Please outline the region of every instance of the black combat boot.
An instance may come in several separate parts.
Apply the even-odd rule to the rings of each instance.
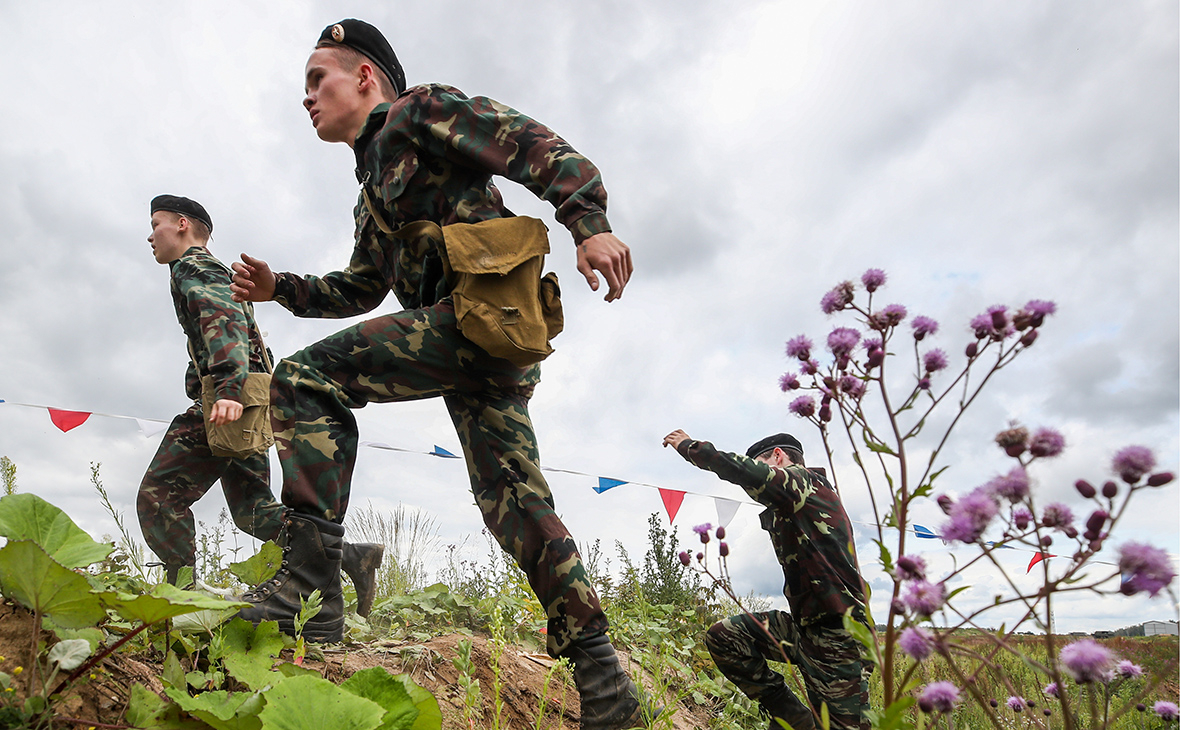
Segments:
[[[301,599],[305,600],[318,588],[322,597],[321,611],[304,625],[302,634],[308,641],[337,642],[343,639],[344,607],[340,575],[344,529],[342,525],[304,514],[288,513],[280,540],[283,544],[283,559],[281,567],[273,578],[243,594],[241,600],[255,605],[241,610],[238,615],[256,625],[265,620],[276,620],[282,632],[295,636],[294,619],[301,609]]]
[[[581,699],[580,730],[622,730],[645,726],[639,691],[621,666],[614,648],[605,634],[573,644],[562,655],[570,660],[573,665],[574,677]],[[660,714],[658,708],[650,719]]]
[[[381,563],[385,546],[378,543],[362,543],[356,544],[345,542],[343,546],[342,569],[350,578],[356,591],[357,599],[356,613],[366,618],[371,610],[374,598],[377,569]]]
[[[789,688],[784,685],[761,695],[759,702],[764,711],[771,716],[769,730],[782,730],[782,726],[773,718],[780,718],[787,722],[793,730],[815,730],[814,714]]]

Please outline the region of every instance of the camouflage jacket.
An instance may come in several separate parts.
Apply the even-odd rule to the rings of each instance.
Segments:
[[[228,269],[203,247],[195,246],[189,248],[180,258],[170,263],[171,292],[178,320],[187,338],[190,349],[190,358],[195,354],[196,364],[190,360],[186,373],[186,395],[196,401],[201,399],[201,376],[213,375],[217,399],[238,400],[248,372],[267,372],[261,355],[263,344],[254,320],[252,304],[232,301],[229,284],[231,276]]]
[[[850,608],[858,621],[865,622],[865,600],[854,547],[851,524],[836,492],[820,472],[797,466],[782,468],[772,467],[745,456],[719,451],[709,442],[687,440],[680,445],[679,452],[691,463],[743,488],[750,497],[768,508],[760,514],[761,526],[769,533],[785,577],[784,592],[795,620],[801,625],[842,615]]]
[[[374,107],[355,142],[357,178],[392,231],[413,221],[428,220],[443,225],[512,216],[491,178],[499,175],[524,186],[556,207],[556,219],[571,232],[577,243],[595,234],[611,230],[605,214],[607,196],[598,170],[555,132],[515,110],[485,97],[469,98],[455,88],[436,84],[411,87],[392,104],[384,103]],[[355,209],[355,246],[348,268],[319,277],[278,273],[274,299],[300,317],[344,317],[371,311],[392,289],[405,309],[431,305],[449,293],[435,246],[418,242],[411,244],[380,232],[361,196]]]

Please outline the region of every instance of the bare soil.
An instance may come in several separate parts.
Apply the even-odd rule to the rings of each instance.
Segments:
[[[436,697],[443,715],[443,730],[478,730],[494,727],[494,676],[490,644],[485,637],[449,634],[421,642],[387,640],[318,651],[313,647],[303,665],[320,671],[327,679],[339,683],[359,670],[379,666],[394,674],[407,674]],[[500,658],[501,710],[499,726],[505,730],[578,730],[579,697],[572,684],[555,672],[551,677],[552,659],[509,646]],[[58,707],[56,727],[126,727],[123,719],[132,684],[140,684],[164,697],[160,662],[117,652],[104,660],[101,669],[72,688]],[[24,698],[30,675],[32,616],[22,608],[6,603],[0,605],[0,670],[14,676],[14,695]],[[453,665],[457,643],[466,637],[472,644],[473,678],[479,681],[483,703],[470,725],[465,719],[463,690],[459,686],[460,671]],[[708,717],[703,707],[682,705],[673,709],[667,699],[663,705],[673,711],[673,730],[695,730],[707,727]],[[619,657],[633,678],[650,689],[652,679],[623,651]],[[49,645],[55,642],[53,635],[43,631],[41,639]]]

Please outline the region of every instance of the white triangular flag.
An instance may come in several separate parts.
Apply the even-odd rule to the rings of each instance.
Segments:
[[[718,524],[726,528],[735,515],[740,505],[738,501],[715,497],[715,505],[717,513]]]
[[[165,431],[168,427],[168,422],[141,419],[135,418],[138,426],[145,438],[151,438]]]

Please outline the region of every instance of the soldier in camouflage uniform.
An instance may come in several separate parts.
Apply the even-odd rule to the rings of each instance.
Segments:
[[[392,290],[405,310],[356,324],[281,361],[272,386],[273,424],[283,470],[282,500],[318,527],[322,553],[295,556],[304,568],[289,570],[290,579],[246,598],[258,604],[242,614],[253,621],[274,617],[289,628],[288,606],[297,606],[297,596],[318,587],[330,598],[335,587],[317,584],[332,573],[315,565],[334,559],[333,545],[347,508],[358,437],[351,410],[372,403],[443,397],[462,443],[474,496],[490,531],[523,570],[548,616],[548,652],[571,657],[582,698],[582,728],[626,728],[639,723],[636,693],[605,634],[609,625],[569,532],[555,512],[554,501],[542,473],[527,403],[539,378],[538,366],[520,367],[490,354],[461,335],[435,240],[398,232],[410,222],[471,223],[511,216],[491,178],[496,174],[523,185],[556,207],[558,221],[570,231],[576,243],[578,268],[595,291],[600,271],[608,283],[607,302],[620,297],[632,271],[629,248],[613,235],[605,214],[606,196],[598,170],[553,131],[511,108],[485,97],[468,97],[453,87],[435,84],[407,87],[397,57],[380,31],[363,21],[344,20],[325,29],[306,66],[306,106],[319,138],[353,147],[362,194],[355,209],[355,245],[348,268],[319,277],[272,272],[265,263],[245,255],[235,267],[235,296],[254,301],[274,300],[302,317],[344,317],[369,312]]]
[[[743,488],[749,496],[767,508],[760,516],[762,527],[769,533],[785,577],[784,590],[791,613],[776,610],[734,616],[713,625],[706,634],[706,644],[720,670],[748,696],[758,701],[771,717],[784,719],[795,730],[812,730],[816,725],[813,712],[788,688],[782,675],[772,670],[766,660],[789,661],[801,670],[811,706],[817,713],[824,703],[828,706],[832,728],[868,730],[869,724],[863,713],[869,708],[868,682],[873,664],[863,659],[859,643],[842,627],[845,614],[867,626],[864,592],[854,548],[852,528],[839,497],[821,470],[805,468],[801,443],[790,434],[777,434],[751,445],[745,456],[719,451],[709,442],[697,441],[678,429],[664,438],[664,446],[672,446],[691,463]],[[774,730],[782,727],[773,718],[769,727]]]
[[[262,541],[278,539],[289,521],[288,508],[275,501],[270,488],[269,460],[266,452],[242,458],[215,456],[208,446],[202,404],[201,376],[212,375],[218,395],[208,420],[220,424],[236,421],[244,411],[240,398],[248,372],[268,372],[263,342],[253,314],[253,304],[234,302],[230,289],[231,271],[206,249],[212,229],[211,218],[201,204],[180,196],[162,195],[152,200],[152,233],[149,238],[157,262],[170,266],[171,291],[177,317],[189,343],[190,360],[186,374],[186,393],[194,404],[172,422],[142,481],[137,498],[137,512],[146,544],[164,563],[167,580],[175,583],[181,566],[195,567],[195,525],[191,507],[220,479],[232,519],[238,528]],[[343,567],[353,581],[357,594],[357,613],[367,615],[373,601],[376,572],[385,546],[364,543],[344,545]]]
[[[146,545],[163,561],[168,579],[174,583],[179,567],[195,565],[195,523],[190,507],[220,479],[231,516],[238,528],[262,541],[279,537],[286,509],[274,500],[269,483],[269,466],[266,452],[241,459],[213,456],[208,445],[201,403],[201,376],[212,375],[218,393],[208,420],[220,424],[236,421],[244,410],[239,398],[248,372],[266,372],[262,340],[254,321],[252,305],[233,301],[230,289],[230,271],[206,249],[212,229],[211,219],[200,203],[179,196],[161,195],[151,201],[151,244],[156,261],[170,267],[171,292],[177,317],[189,343],[191,358],[185,377],[186,393],[194,404],[173,420],[140,485],[136,506]]]

